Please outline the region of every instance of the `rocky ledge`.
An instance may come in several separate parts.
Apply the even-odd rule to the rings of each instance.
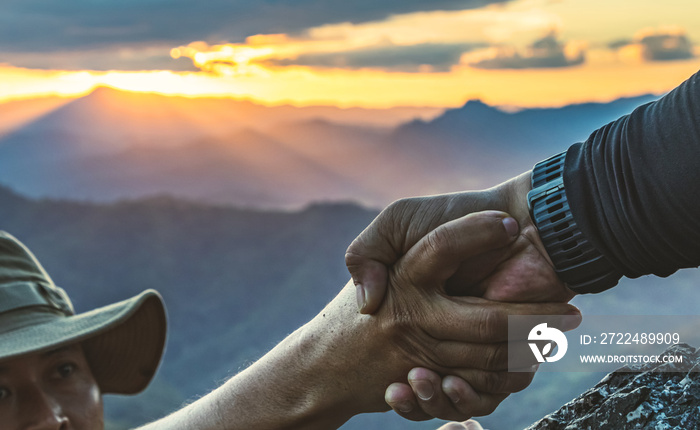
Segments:
[[[678,344],[667,349],[661,355],[683,356],[682,363],[651,364],[636,366],[626,366],[609,374],[595,386],[551,414],[526,429],[529,430],[641,429],[665,430],[670,429],[700,429],[700,352],[686,344]]]

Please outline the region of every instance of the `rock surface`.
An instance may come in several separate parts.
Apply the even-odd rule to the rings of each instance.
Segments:
[[[651,429],[656,430],[679,429],[700,429],[700,351],[686,344],[679,344],[670,347],[660,355],[665,356],[671,355],[683,357],[682,363],[657,363],[635,366],[626,366],[609,374],[595,386],[554,412],[527,428],[526,430],[574,430],[597,429]]]

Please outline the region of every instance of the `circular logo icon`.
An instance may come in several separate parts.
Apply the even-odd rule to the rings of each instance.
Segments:
[[[546,323],[542,323],[535,326],[530,332],[528,338],[529,341],[548,341],[543,347],[541,351],[536,343],[530,342],[529,345],[535,357],[539,363],[548,362],[555,362],[561,359],[565,354],[568,347],[568,343],[566,337],[563,332],[553,327],[548,327]],[[546,355],[552,352],[555,346],[558,347],[557,353],[551,357]]]

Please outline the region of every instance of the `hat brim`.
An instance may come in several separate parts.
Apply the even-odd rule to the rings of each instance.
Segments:
[[[155,374],[161,360],[166,340],[167,322],[165,308],[160,294],[153,290],[148,290],[132,298],[81,314],[71,316],[47,315],[44,321],[0,334],[0,361],[32,353],[37,353],[76,343],[81,343],[92,372],[102,392],[118,394],[135,394],[145,389]]]

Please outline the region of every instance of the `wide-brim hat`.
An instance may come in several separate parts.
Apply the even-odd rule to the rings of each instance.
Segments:
[[[134,394],[143,390],[154,376],[161,360],[166,340],[166,313],[160,293],[149,289],[135,297],[81,314],[75,314],[70,300],[64,290],[56,286],[34,255],[18,240],[8,233],[0,231],[0,362],[27,354],[39,353],[78,343],[82,346],[94,377],[103,393]]]

